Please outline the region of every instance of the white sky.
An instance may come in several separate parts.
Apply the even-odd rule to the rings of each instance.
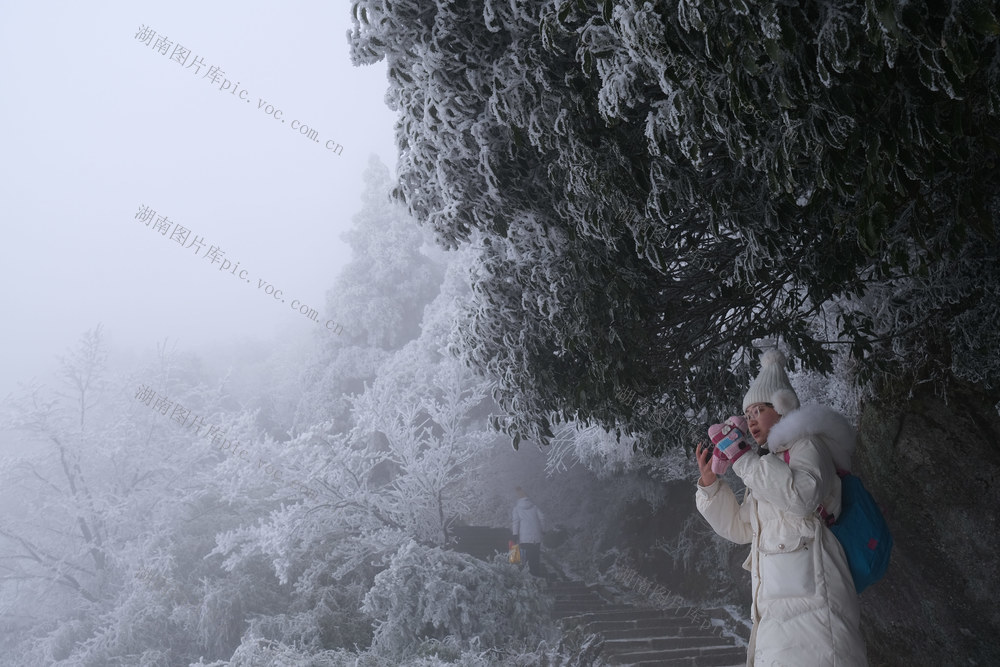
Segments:
[[[149,5],[119,1],[99,3],[5,0],[0,5],[0,230],[0,399],[20,380],[46,379],[54,358],[100,321],[116,347],[145,349],[169,336],[183,346],[219,345],[235,338],[269,339],[278,333],[308,333],[319,327],[289,307],[294,298],[323,312],[326,291],[350,254],[340,236],[360,206],[361,176],[372,152],[394,170],[393,113],[384,105],[385,66],[352,67],[347,43],[350,3],[344,0],[271,3],[256,1],[210,5],[188,1]],[[197,254],[133,219],[142,204],[204,238],[205,248]],[[187,48],[206,63],[198,74],[134,38],[142,25]],[[210,245],[219,246],[250,282],[242,281],[204,258]],[[243,100],[201,76],[214,64],[245,92]],[[283,291],[284,305],[257,288],[260,278]],[[290,128],[295,119],[318,131],[319,144]],[[282,111],[278,120],[258,109],[260,99]],[[340,156],[323,148],[328,139],[344,146]]]

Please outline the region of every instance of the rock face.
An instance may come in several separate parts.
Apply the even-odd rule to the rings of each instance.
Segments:
[[[944,400],[920,394],[894,409],[872,405],[862,409],[860,428],[861,441],[854,458],[854,467],[882,507],[894,535],[894,548],[887,577],[862,594],[862,613],[871,665],[1000,665],[1000,533],[997,516],[1000,505],[1000,417],[990,401],[968,387],[959,387]]]

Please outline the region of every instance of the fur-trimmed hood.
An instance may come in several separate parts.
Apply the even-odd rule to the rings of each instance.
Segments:
[[[825,406],[814,404],[809,404],[792,411],[785,415],[771,429],[768,435],[767,446],[773,452],[783,452],[798,440],[811,436],[818,436],[828,448],[837,467],[844,470],[850,470],[851,458],[857,442],[857,435],[855,429],[842,414]]]

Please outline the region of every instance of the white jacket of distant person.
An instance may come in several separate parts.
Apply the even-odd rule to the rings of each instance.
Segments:
[[[527,496],[522,496],[515,505],[512,514],[512,534],[518,535],[519,543],[541,543],[544,529],[544,515]]]
[[[788,388],[762,399],[781,416],[770,428],[765,441],[771,453],[761,456],[749,452],[731,465],[747,488],[741,504],[731,489],[720,477],[707,486],[698,486],[695,497],[698,510],[719,535],[735,543],[753,545],[743,567],[751,572],[753,622],[747,664],[758,667],[852,667],[868,665],[860,624],[860,604],[842,546],[817,513],[820,504],[836,516],[841,510],[841,485],[836,468],[849,469],[857,433],[841,414],[819,405],[798,406],[797,396]]]

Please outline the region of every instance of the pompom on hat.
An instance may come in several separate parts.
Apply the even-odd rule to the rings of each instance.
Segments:
[[[761,356],[761,369],[757,377],[752,383],[743,400],[742,406],[744,411],[751,405],[758,403],[770,403],[780,415],[784,416],[798,408],[800,404],[797,396],[791,385],[785,370],[786,358],[778,349],[770,349]]]

